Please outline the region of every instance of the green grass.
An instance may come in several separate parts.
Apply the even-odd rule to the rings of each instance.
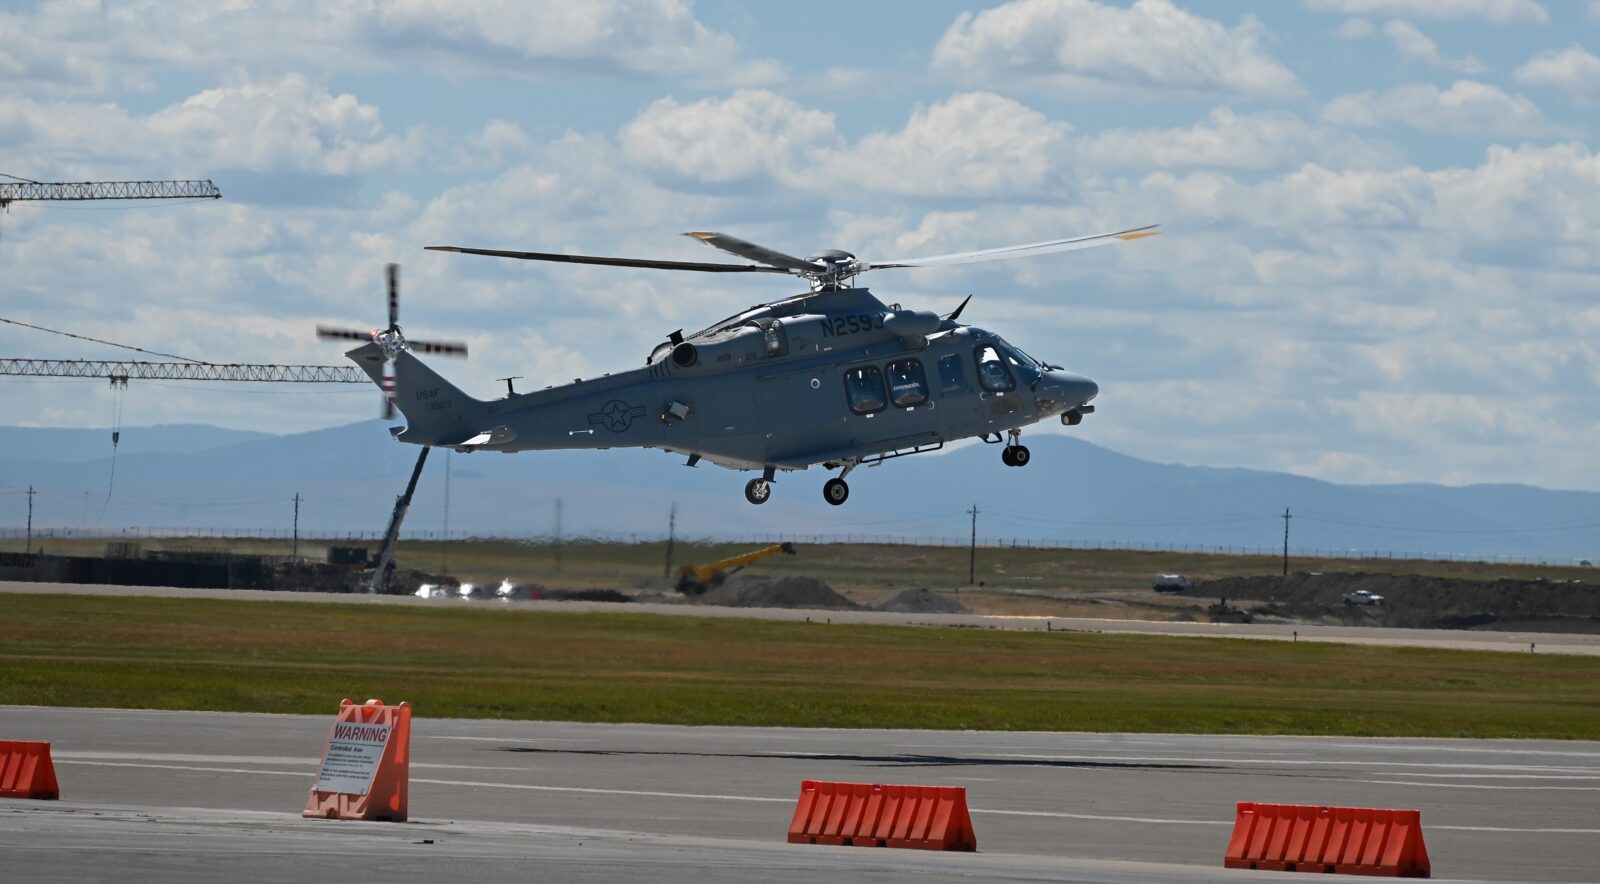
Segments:
[[[12,595],[5,598],[0,638],[0,703],[275,712],[326,713],[340,697],[410,700],[423,716],[750,725],[1497,737],[1600,738],[1600,659],[1284,642],[834,625],[648,615],[517,611],[503,608],[426,607],[113,597]]]

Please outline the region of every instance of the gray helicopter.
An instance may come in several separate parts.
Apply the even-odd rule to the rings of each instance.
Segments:
[[[411,351],[466,355],[464,344],[408,342],[399,328],[396,268],[390,264],[389,327],[368,333],[318,327],[321,337],[368,341],[346,354],[385,391],[386,409],[397,405],[409,424],[390,430],[399,441],[466,452],[643,447],[678,453],[693,467],[703,460],[732,469],[762,471],[744,487],[750,504],[766,503],[778,473],[818,466],[840,472],[822,488],[825,501],[838,506],[850,496],[846,478],[858,467],[934,450],[968,436],[1003,445],[1001,457],[1006,466],[1026,467],[1031,454],[1020,442],[1022,428],[1051,417],[1073,426],[1094,410],[1097,383],[1032,357],[992,332],[958,322],[970,295],[948,316],[884,303],[854,280],[869,270],[961,264],[1088,248],[1158,235],[1154,225],[1104,234],[922,258],[868,263],[838,249],[798,258],[720,233],[696,232],[687,235],[754,264],[706,263],[435,246],[431,250],[541,261],[702,272],[791,274],[810,281],[810,291],[752,307],[690,335],[674,331],[648,355],[642,368],[521,393],[490,401],[469,397],[415,357]]]

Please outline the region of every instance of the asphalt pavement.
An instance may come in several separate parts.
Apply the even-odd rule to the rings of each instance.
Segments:
[[[1595,882],[1600,871],[1600,742],[1504,741],[742,728],[429,719],[421,709],[414,723],[409,823],[373,823],[300,818],[333,715],[324,716],[0,707],[0,739],[50,740],[63,793],[60,802],[0,800],[0,878],[10,881],[277,881],[338,873],[353,880],[410,881],[510,877],[518,880],[691,882],[750,881],[1306,881],[1305,874],[1224,871],[1222,861],[1237,801],[1419,808],[1436,879]],[[966,786],[980,851],[974,854],[786,844],[785,835],[802,779]]]

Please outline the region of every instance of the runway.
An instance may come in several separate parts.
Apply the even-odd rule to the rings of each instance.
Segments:
[[[330,593],[117,586],[0,581],[0,594],[57,594],[281,601],[335,604],[377,604],[432,607],[468,606],[509,613],[536,611],[607,611],[685,616],[894,625],[1092,632],[1326,642],[1507,652],[1600,656],[1600,634],[1509,632],[1481,630],[1446,630],[1292,624],[1248,624],[1006,616],[764,608],[739,608],[681,603],[620,603],[575,601],[469,602],[401,596]]]
[[[340,871],[361,880],[514,879],[649,882],[799,881],[1306,881],[1305,874],[1238,873],[1220,867],[1237,800],[1419,808],[1436,879],[1594,882],[1600,861],[1600,742],[1497,741],[786,729],[415,719],[409,824],[353,823],[299,818],[334,711],[322,716],[0,707],[0,738],[51,740],[64,800],[57,802],[0,800],[0,853],[8,881],[218,879],[272,882]],[[787,845],[784,836],[801,779],[967,786],[980,848],[977,854]]]

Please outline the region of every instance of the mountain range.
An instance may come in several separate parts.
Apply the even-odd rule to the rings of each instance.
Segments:
[[[771,501],[757,508],[743,500],[742,485],[750,476],[705,464],[690,470],[677,455],[631,449],[503,454],[432,451],[406,523],[407,535],[438,535],[664,537],[671,517],[678,536],[752,539],[791,535],[966,542],[975,520],[980,541],[1270,551],[1282,546],[1287,508],[1291,550],[1569,561],[1600,557],[1600,493],[1550,490],[1520,485],[1340,485],[1293,475],[1254,470],[1163,464],[1132,458],[1072,437],[1037,433],[1027,439],[1034,457],[1025,469],[1002,466],[997,446],[974,444],[858,470],[851,475],[851,499],[839,508],[821,500],[821,469],[779,475]],[[381,534],[419,450],[392,441],[382,421],[365,422],[284,436],[188,424],[123,428],[113,454],[110,430],[0,427],[0,531],[23,529],[32,485],[35,530],[66,529],[112,533],[122,530],[291,531],[297,496],[302,534]]]

